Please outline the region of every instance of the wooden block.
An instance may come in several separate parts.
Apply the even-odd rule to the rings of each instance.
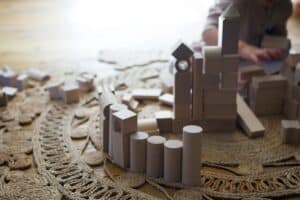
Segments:
[[[113,159],[116,163],[118,165],[124,168],[129,168],[130,157],[129,150],[129,141],[130,135],[136,132],[137,130],[137,116],[134,112],[124,109],[121,110],[112,114],[112,123],[114,123],[113,128],[114,128],[113,133],[114,131],[113,142]]]
[[[76,82],[77,82],[81,91],[85,92],[89,92],[93,90],[94,90],[94,82],[93,84],[94,79],[92,78],[84,77],[80,76],[76,78]]]
[[[132,95],[133,94],[128,93],[124,93],[126,94],[123,94],[122,99],[122,103],[127,105],[128,106],[130,110],[135,111],[135,112],[138,111],[139,102],[134,99]]]
[[[253,77],[261,76],[265,76],[266,75],[264,71],[261,66],[253,65],[248,66],[239,68],[239,80],[242,80],[251,81]]]
[[[235,104],[228,104],[224,105],[220,104],[206,104],[204,108],[204,118],[207,119],[236,119],[237,113],[237,105]]]
[[[236,89],[238,86],[238,73],[236,72],[231,72],[229,73],[222,73],[221,76],[222,77],[221,80],[222,80],[221,83],[221,88],[228,89]]]
[[[138,119],[138,131],[145,131],[149,133],[152,132],[150,133],[154,132],[158,132],[158,126],[156,118],[146,118],[144,119]]]
[[[255,77],[252,80],[252,81],[251,85],[255,88],[271,88],[284,89],[282,90],[286,89],[287,84],[287,80],[284,76],[280,75],[269,75],[271,76]]]
[[[157,98],[161,95],[162,91],[161,89],[136,89],[132,91],[132,95],[135,99],[144,100],[154,100],[159,99]]]
[[[235,54],[239,53],[238,52],[238,44],[240,28],[240,15],[238,11],[234,6],[232,3],[221,15],[219,18],[219,29],[218,27],[219,33],[219,37],[218,46],[222,47],[222,55]]]
[[[175,74],[174,93],[173,91],[174,97],[174,105],[181,104],[191,104],[192,100],[191,90],[192,88],[192,73],[190,72],[176,72]]]
[[[65,84],[61,89],[63,101],[67,104],[78,103],[79,101],[79,88],[77,84],[75,83],[72,82]]]
[[[49,93],[50,98],[53,100],[61,99],[62,98],[61,93],[62,95],[61,90],[61,86],[62,86],[64,82],[62,81],[57,81],[59,82],[52,83],[46,87],[46,89]]]
[[[147,163],[146,172],[147,176],[158,178],[163,176],[164,164],[164,144],[166,140],[164,137],[160,136],[152,136],[147,139]]]
[[[22,74],[18,76],[16,80],[16,86],[18,89],[18,91],[21,91],[27,88],[28,86],[28,76],[26,74]]]
[[[298,118],[299,114],[299,103],[294,99],[290,98],[286,98],[284,102],[284,107],[283,112],[286,119],[291,120],[296,120]]]
[[[191,105],[189,104],[175,104],[175,106],[173,106],[173,111],[175,119],[189,120],[192,119],[192,114]]]
[[[7,104],[8,99],[7,98],[6,94],[2,91],[0,91],[0,107],[6,106]]]
[[[255,115],[251,109],[248,106],[241,96],[238,93],[237,98],[237,108],[238,118],[238,122],[241,127],[247,135],[247,136],[251,138],[263,136],[265,131],[265,128],[260,121]]]
[[[273,88],[267,89],[259,89],[251,87],[250,88],[250,93],[249,91],[250,97],[250,98],[249,102],[252,104],[283,104],[283,101],[286,94],[286,91],[281,89],[271,89]]]
[[[173,113],[169,111],[158,111],[160,112],[155,112],[155,117],[157,121],[159,131],[161,132],[159,133],[171,133],[173,129],[173,124],[172,126],[173,118]]]
[[[220,74],[203,74],[203,88],[206,89],[216,89],[220,88],[221,82],[220,83],[221,78]]]
[[[201,120],[202,116],[203,108],[203,65],[203,58],[201,54],[195,52],[192,65],[193,67],[193,77],[192,100],[192,116],[194,120]]]
[[[192,119],[196,121],[200,121],[203,117],[203,108],[204,110],[203,101],[204,96],[203,93],[203,89],[199,89],[197,90],[193,90],[193,95],[192,112]]]
[[[16,96],[18,90],[17,89],[17,88],[12,87],[8,87],[6,86],[2,88],[2,92],[5,93],[6,96],[8,100],[10,100],[15,96]]]
[[[16,73],[10,70],[6,70],[8,71],[2,71],[0,77],[1,83],[3,86],[12,87],[16,87],[16,83],[17,75]]]
[[[203,129],[204,132],[234,132],[236,129],[236,118],[231,118],[233,119],[227,118],[229,119],[206,119],[202,120],[199,124]]]
[[[149,136],[148,133],[144,132],[136,132],[130,136],[130,171],[137,173],[145,173],[146,171],[146,158],[147,152],[146,154],[147,146],[147,140]]]
[[[201,167],[202,139],[202,133],[203,129],[199,126],[189,125],[190,126],[185,126],[183,129],[183,143],[182,164],[182,183],[186,185],[193,186],[199,186],[201,183],[200,171]]]
[[[237,72],[239,67],[239,62],[240,60],[239,55],[235,54],[231,54],[233,55],[223,55],[221,61],[222,65],[221,70],[221,72],[226,73]]]
[[[181,181],[182,161],[182,147],[183,149],[182,141],[176,140],[169,140],[164,143],[164,173],[163,173],[165,181],[171,183],[179,182]]]
[[[262,104],[254,104],[250,102],[250,106],[253,111],[254,111],[256,115],[261,116],[275,115],[279,115],[282,114],[283,110],[283,103],[281,104],[276,103]]]
[[[119,111],[112,114],[113,117],[112,122],[115,123],[114,126],[114,130],[121,133],[121,134],[126,135],[131,134],[137,131],[137,117],[136,113],[126,109],[121,109],[123,110],[119,110]]]
[[[298,120],[282,120],[281,123],[281,132],[282,142],[285,144],[300,144],[300,125]]]
[[[159,99],[160,103],[165,105],[172,106],[174,105],[174,95],[170,94],[163,94],[163,95],[159,97]]]
[[[284,50],[285,58],[289,53],[289,52],[291,45],[291,40],[284,36],[277,36],[265,35],[263,38],[261,45],[262,48],[278,48]]]
[[[110,128],[109,125],[109,119],[108,119],[104,117],[103,117],[104,119],[99,123],[101,124],[103,128],[102,129],[102,140],[103,150],[102,150],[103,152],[108,154],[109,152],[109,144],[110,146],[109,142],[110,141],[109,139],[110,135],[109,128]],[[111,155],[112,157],[112,154]]]
[[[184,60],[188,59],[193,55],[193,51],[185,44],[181,42],[178,42],[175,46],[173,52],[172,50],[172,54],[176,59],[180,60]]]
[[[204,47],[203,48],[203,58],[204,68],[203,72],[206,74],[215,74],[221,72],[222,64],[221,48],[216,46],[206,46]]]
[[[209,104],[218,104],[227,105],[227,104],[231,105],[236,103],[236,98],[237,90],[235,89],[218,89],[220,90],[212,89],[206,89],[208,90],[204,90],[204,106],[208,105]]]
[[[104,116],[105,120],[103,122],[103,128],[104,126],[106,130],[103,130],[102,134],[103,140],[104,145],[106,148],[108,143],[108,154],[112,160],[113,158],[114,160],[114,154],[115,156],[114,149],[115,149],[114,145],[115,137],[119,136],[116,133],[115,128],[116,122],[114,122],[113,118],[113,114],[119,111],[128,109],[127,108],[127,106],[123,104],[117,104],[117,103],[109,106],[109,116],[105,117]],[[106,126],[107,128],[108,126],[108,132],[107,130]]]
[[[41,70],[33,68],[29,68],[31,69],[26,70],[26,74],[27,74],[29,78],[37,81],[42,81],[46,80],[50,78],[50,75],[47,73]]]

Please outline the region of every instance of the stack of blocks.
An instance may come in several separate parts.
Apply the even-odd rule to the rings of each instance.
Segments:
[[[174,120],[173,131],[177,133],[181,130],[183,126],[194,122],[201,125],[205,131],[234,131],[237,114],[237,106],[236,102],[238,73],[239,56],[237,55],[238,45],[240,17],[236,9],[231,5],[221,16],[219,19],[220,34],[219,32],[219,46],[203,47],[203,55],[195,53],[183,44],[180,44],[172,55],[177,59],[175,63],[176,73],[175,71],[174,97]]]
[[[271,75],[273,76],[256,77],[252,79],[252,82],[250,88],[250,105],[253,111],[258,115],[272,115],[281,114],[283,110],[284,100],[286,92],[287,83],[287,79],[281,75]]]

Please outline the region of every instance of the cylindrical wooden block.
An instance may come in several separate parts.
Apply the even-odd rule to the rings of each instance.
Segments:
[[[147,143],[147,165],[146,172],[147,176],[156,177],[156,178],[161,177],[163,176],[164,148],[164,143],[166,140],[164,137],[160,136],[152,136],[148,138]]]
[[[203,129],[199,126],[190,125],[183,127],[183,148],[182,169],[182,183],[186,185],[193,186],[199,186],[201,182],[200,179],[201,157],[201,151],[202,133]]]
[[[147,118],[145,119],[139,119],[138,122],[138,131],[148,131],[146,132],[152,131],[156,131],[158,130],[158,126],[156,118]]]
[[[138,132],[136,133],[131,135],[130,138],[130,169],[132,172],[141,173],[145,173],[146,169],[146,154],[147,144],[147,140],[149,136],[148,133],[144,132]]]
[[[164,180],[167,182],[180,182],[181,178],[181,174],[182,168],[181,169],[182,163],[182,141],[176,140],[169,140],[164,143]]]
[[[112,117],[113,113],[117,112],[121,110],[127,109],[127,106],[123,104],[112,104],[109,108],[109,136],[108,138],[109,142],[108,140],[109,146],[108,153],[111,159],[113,159],[113,150],[114,136],[114,132],[113,128],[114,126],[114,122],[112,121]]]

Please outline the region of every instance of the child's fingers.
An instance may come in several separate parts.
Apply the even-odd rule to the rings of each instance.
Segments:
[[[249,55],[250,60],[251,60],[257,64],[260,64],[260,61],[257,55],[253,53]]]

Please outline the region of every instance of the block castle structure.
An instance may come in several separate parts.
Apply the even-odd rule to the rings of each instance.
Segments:
[[[235,7],[231,5],[226,10],[219,18],[219,37],[218,46],[208,46],[203,48],[202,53],[195,53],[188,47],[182,43],[177,46],[172,54],[175,58],[174,66],[176,69],[174,80],[175,81],[173,90],[174,96],[174,104],[173,109],[174,115],[173,128],[173,132],[180,133],[185,125],[192,124],[198,124],[206,131],[232,131],[236,128],[237,110],[237,92],[238,70],[239,58],[237,54],[240,24],[240,16]]]

